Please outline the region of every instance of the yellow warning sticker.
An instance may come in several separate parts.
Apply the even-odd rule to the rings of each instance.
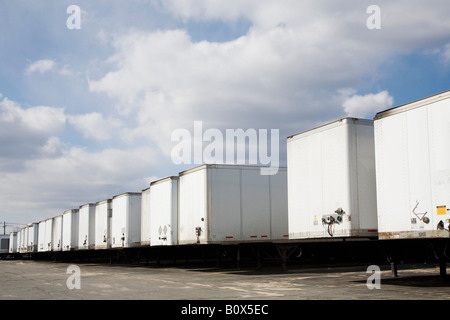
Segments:
[[[447,212],[446,207],[447,206],[437,206],[437,215],[446,215]]]

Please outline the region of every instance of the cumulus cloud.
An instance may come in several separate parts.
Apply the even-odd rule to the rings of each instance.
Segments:
[[[373,118],[373,115],[377,112],[379,112],[392,107],[394,101],[393,97],[389,95],[388,91],[384,90],[376,94],[356,95],[358,94],[353,95],[345,100],[342,105],[347,116],[358,118]]]
[[[177,128],[191,129],[195,120],[202,120],[205,127],[217,128],[223,131],[227,128],[278,128],[282,137],[310,128],[321,122],[335,119],[350,113],[356,116],[368,115],[375,110],[392,104],[392,97],[386,92],[363,96],[354,95],[363,87],[367,87],[381,65],[393,57],[448,39],[445,30],[450,29],[450,22],[442,11],[419,2],[403,1],[396,2],[382,1],[378,4],[381,8],[382,30],[367,29],[367,6],[355,0],[344,3],[289,0],[278,2],[262,0],[236,1],[214,1],[200,0],[172,1],[155,1],[175,17],[185,21],[222,21],[227,24],[242,18],[249,21],[250,28],[237,38],[222,42],[194,41],[185,29],[146,31],[132,31],[109,38],[115,50],[108,60],[111,68],[101,76],[88,82],[91,92],[105,94],[116,102],[116,109],[119,114],[135,117],[137,126],[128,133],[131,138],[148,137],[157,143],[166,156],[170,156],[170,135]],[[353,94],[342,97],[342,91],[349,88]]]
[[[192,19],[192,18],[209,20],[207,19],[235,20],[241,17],[246,18],[258,8],[258,2],[260,4],[267,1],[261,0],[234,1],[173,1],[159,0],[158,2],[160,6],[165,8],[177,17],[184,19]]]
[[[73,74],[68,65],[62,65],[64,66],[59,65],[56,61],[49,59],[41,59],[43,60],[38,60],[29,64],[25,70],[25,74],[29,75],[33,73],[38,73],[43,74],[49,72],[55,72],[61,74],[59,75],[68,76]]]
[[[123,114],[137,113],[138,126],[134,132],[141,132],[157,140],[161,147],[165,148],[172,131],[179,127],[191,127],[194,120],[202,120],[209,125],[218,128],[267,128],[268,119],[276,120],[269,126],[276,129],[287,122],[281,119],[292,111],[291,118],[323,113],[326,109],[331,115],[341,112],[338,108],[327,103],[321,104],[314,95],[319,89],[312,89],[322,82],[326,96],[331,97],[342,84],[348,83],[349,79],[358,77],[360,71],[356,71],[352,74],[343,71],[349,61],[332,64],[326,58],[316,59],[321,56],[314,47],[306,48],[297,39],[298,35],[291,29],[281,26],[262,33],[252,32],[235,40],[223,43],[193,42],[184,30],[172,30],[149,33],[135,33],[122,37],[115,43],[117,51],[112,60],[117,61],[118,69],[107,73],[101,79],[90,82],[90,89],[94,92],[104,92],[117,101],[117,110]]]
[[[441,56],[441,59],[444,65],[450,65],[450,43],[449,43],[445,45],[442,50],[438,50]]]
[[[4,126],[2,126],[3,130],[7,126],[18,127],[27,132],[34,135],[39,135],[47,136],[61,132],[64,127],[65,120],[64,109],[46,106],[38,106],[25,109],[15,102],[8,99],[9,98],[4,98],[0,103],[0,120]]]
[[[4,97],[0,102],[0,147],[2,151],[0,158],[4,161],[9,158],[14,165],[14,159],[28,157],[39,156],[42,146],[46,144],[48,140],[62,133],[65,126],[65,118],[64,109],[60,108],[45,106],[40,106],[24,108],[16,102]]]
[[[47,156],[50,156],[60,154],[61,150],[64,148],[63,144],[59,138],[60,137],[52,136],[46,142],[41,148],[42,153]]]
[[[135,191],[140,191],[148,186],[151,167],[154,163],[155,153],[151,148],[143,147],[123,150],[114,148],[93,152],[77,147],[65,150],[60,156],[26,160],[24,169],[16,172],[7,172],[0,175],[0,195],[9,202],[3,204],[3,209],[8,211],[10,215],[15,214],[17,219],[27,213],[33,212],[35,219],[43,219],[61,214],[65,210],[78,207],[86,203],[103,200],[124,192]]]
[[[89,139],[93,139],[99,141],[103,141],[111,139],[114,137],[116,132],[119,131],[122,126],[122,122],[118,119],[110,117],[105,119],[102,114],[98,112],[86,113],[88,114],[74,115],[68,116],[69,123],[71,123],[85,138]]]
[[[63,133],[68,124],[73,126],[89,139],[104,141],[114,134],[111,130],[122,129],[120,121],[103,117],[99,112],[76,115],[65,114],[64,108],[38,106],[25,108],[18,103],[0,95],[0,151],[0,193],[3,199],[2,208],[8,215],[19,214],[15,218],[20,220],[21,215],[33,213],[42,217],[58,215],[60,211],[129,191],[139,191],[149,185],[149,177],[155,177],[151,172],[158,156],[152,146],[131,144],[124,148],[119,139],[114,147],[108,147],[92,150],[63,141]]]
[[[50,71],[54,69],[56,65],[56,62],[52,60],[48,59],[42,59],[44,60],[39,60],[32,63],[26,68],[26,73],[29,74],[35,72],[44,73]]]
[[[214,1],[164,2],[174,15],[189,19],[236,19],[243,17],[252,21],[249,31],[236,39],[224,42],[193,41],[186,30],[180,29],[149,32],[132,32],[114,38],[115,53],[109,59],[115,67],[98,79],[90,80],[90,91],[105,93],[117,102],[116,107],[120,114],[136,116],[137,125],[133,132],[134,136],[144,135],[156,141],[166,155],[170,154],[170,133],[177,128],[191,128],[194,120],[202,120],[206,125],[223,130],[227,128],[279,128],[287,131],[280,133],[281,137],[304,128],[298,128],[298,124],[307,119],[312,123],[318,119],[338,117],[342,112],[340,105],[335,103],[335,97],[341,89],[355,84],[372,69],[384,52],[383,47],[363,38],[361,34],[368,30],[365,25],[365,8],[361,8],[360,20],[345,12],[351,6],[327,8],[310,2],[289,1],[285,2],[257,1],[235,2]],[[348,35],[350,27],[357,25],[361,31]],[[329,13],[336,8],[340,14]]]

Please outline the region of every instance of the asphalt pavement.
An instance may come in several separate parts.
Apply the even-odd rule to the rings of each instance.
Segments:
[[[431,264],[411,265],[399,265],[399,277],[394,277],[389,266],[344,265],[296,266],[283,270],[279,267],[271,266],[259,270],[253,267],[245,268],[224,268],[189,266],[160,266],[126,265],[99,263],[70,263],[24,260],[1,260],[0,265],[1,283],[0,300],[203,300],[233,300],[240,301],[263,300],[450,300],[450,285],[449,276],[442,278],[436,265]]]

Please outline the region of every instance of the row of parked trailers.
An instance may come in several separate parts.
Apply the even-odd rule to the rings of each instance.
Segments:
[[[287,242],[305,239],[349,238],[394,239],[419,239],[450,238],[450,90],[418,101],[377,113],[373,120],[350,118],[344,118],[287,138],[287,168],[280,168],[275,175],[261,175],[259,166],[219,165],[203,165],[151,183],[150,187],[136,193],[125,193],[94,204],[86,204],[55,217],[30,225],[11,235],[10,252],[29,252],[119,248],[138,246],[166,246],[171,245],[258,242]]]
[[[343,119],[288,138],[287,146],[288,166],[289,222],[289,239],[295,239],[313,237],[340,236],[344,237],[376,235],[381,240],[396,239],[449,238],[450,202],[450,90],[415,102],[377,113],[373,120],[353,119]]]
[[[76,209],[67,210],[62,214],[36,223],[32,223],[15,233],[11,233],[10,252],[20,252],[65,251],[89,249],[104,249],[143,246],[157,246],[187,244],[206,244],[227,242],[232,243],[249,241],[282,240],[288,238],[286,168],[279,168],[277,175],[260,175],[260,167],[254,166],[220,165],[204,165],[182,172],[177,176],[171,176],[151,183],[150,187],[138,192],[127,192],[99,202],[85,204]]]

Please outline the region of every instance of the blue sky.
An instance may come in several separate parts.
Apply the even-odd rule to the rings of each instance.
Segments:
[[[41,220],[87,203],[99,201],[127,191],[141,191],[153,180],[178,173],[196,164],[176,165],[171,158],[171,133],[180,127],[192,131],[194,121],[202,121],[204,128],[229,129],[280,129],[280,163],[285,161],[285,137],[346,116],[370,118],[377,112],[450,89],[450,3],[443,1],[346,1],[248,0],[244,1],[198,0],[63,1],[21,0],[0,3],[0,196],[0,220],[28,223]],[[366,25],[368,5],[377,4],[381,11],[381,29],[369,30]],[[81,9],[79,30],[67,29],[66,22],[70,15],[66,11],[71,4]]]

